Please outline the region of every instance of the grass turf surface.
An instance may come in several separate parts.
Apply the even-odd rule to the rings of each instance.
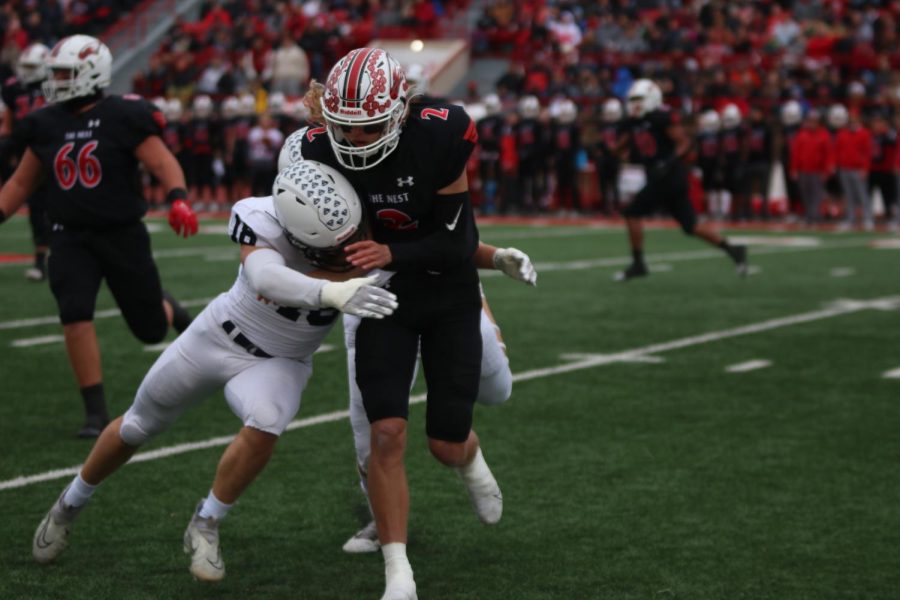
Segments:
[[[425,449],[422,404],[412,407],[407,463],[412,497],[409,550],[421,598],[463,599],[638,598],[896,598],[900,580],[894,533],[897,529],[898,381],[881,375],[897,366],[897,309],[865,308],[740,336],[690,342],[652,355],[662,362],[609,362],[594,367],[564,354],[607,355],[757,323],[812,312],[838,300],[900,296],[900,250],[873,249],[869,242],[887,237],[852,234],[733,232],[754,239],[750,260],[760,271],[741,282],[721,253],[670,229],[647,232],[651,277],[623,285],[611,282],[612,273],[626,263],[624,233],[620,228],[483,226],[484,241],[522,248],[538,263],[539,287],[532,290],[501,277],[485,276],[484,286],[509,348],[513,373],[526,374],[504,407],[476,409],[475,426],[505,496],[504,520],[494,529],[478,524],[453,473],[438,466]],[[377,598],[384,587],[380,556],[346,556],[339,547],[365,520],[365,505],[357,488],[349,424],[342,420],[285,433],[268,468],[221,526],[228,576],[220,585],[206,586],[190,580],[180,538],[195,503],[208,490],[222,446],[128,466],[104,483],[74,527],[70,547],[55,566],[39,567],[29,556],[32,531],[70,477],[0,491],[0,598]],[[62,333],[57,323],[15,327],[10,322],[56,314],[48,286],[25,283],[21,266],[2,266],[0,276],[6,300],[0,310],[0,342],[4,382],[0,412],[0,482],[79,464],[91,445],[72,436],[81,420],[81,404],[60,342],[15,348],[12,341]],[[181,299],[207,299],[229,287],[237,269],[237,250],[224,233],[181,240],[151,220],[164,286]],[[155,357],[131,337],[120,317],[97,319],[110,412],[120,414]],[[327,340],[336,349],[318,355],[299,418],[346,409],[344,360],[339,325]],[[190,413],[146,449],[234,434],[240,426],[219,393]],[[2,227],[0,253],[30,252],[26,220],[18,217]],[[770,360],[770,368],[727,374],[725,367],[753,359]],[[769,245],[802,236],[811,246]],[[574,363],[583,365],[567,372],[535,371]],[[115,306],[104,288],[97,309]],[[850,276],[833,276],[835,268],[853,268]]]

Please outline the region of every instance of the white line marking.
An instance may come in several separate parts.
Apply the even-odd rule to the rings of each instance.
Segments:
[[[889,238],[883,239],[873,240],[870,245],[874,248],[881,249],[900,249],[900,239],[896,238]]]
[[[888,379],[900,379],[900,367],[887,371],[882,375],[883,378]]]
[[[725,368],[725,371],[731,373],[743,373],[768,367],[772,365],[772,361],[761,359],[757,359],[731,365]]]
[[[642,358],[659,353],[708,343],[739,336],[752,334],[853,313],[868,309],[883,310],[885,306],[900,307],[900,295],[863,301],[845,301],[832,304],[829,308],[765,321],[757,323],[659,343],[611,354],[588,354],[572,363],[530,370],[513,375],[513,382],[529,380]],[[136,454],[129,462],[143,462],[197,450],[227,445],[234,436],[223,436],[202,441],[175,445]],[[79,471],[81,465],[0,481],[0,491],[23,487],[36,483],[72,476]],[[349,417],[349,411],[343,410],[293,421],[287,427],[287,431],[340,420]],[[425,393],[410,397],[410,404],[424,403]]]
[[[848,277],[856,274],[855,268],[849,267],[836,267],[831,269],[830,274],[832,277],[839,278]]]
[[[18,339],[11,342],[10,346],[18,348],[22,348],[62,342],[64,341],[64,335],[47,335],[37,337]]]
[[[144,352],[151,352],[160,353],[170,346],[172,342],[167,341],[165,342],[161,342],[156,344],[146,345],[143,347]]]
[[[47,317],[41,317],[0,322],[0,330],[16,329],[42,325],[55,324],[59,324],[59,316],[49,316]],[[210,302],[213,298],[200,298],[180,301],[180,305],[188,307],[199,306],[204,306]],[[115,317],[121,314],[119,309],[106,309],[95,312],[94,319]]]
[[[665,362],[665,359],[661,357],[640,355],[631,355],[627,356],[581,353],[567,353],[560,355],[560,359],[568,361],[581,361],[587,359],[594,359],[604,357],[616,356],[617,362],[628,363],[638,363],[657,364]]]

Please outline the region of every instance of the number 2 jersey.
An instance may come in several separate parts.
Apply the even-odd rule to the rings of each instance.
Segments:
[[[208,307],[217,322],[232,321],[240,332],[258,347],[273,356],[298,359],[309,357],[318,349],[338,315],[338,310],[330,308],[308,309],[284,307],[261,300],[251,286],[242,265],[231,289],[215,298]],[[236,243],[276,250],[284,259],[287,267],[303,274],[316,270],[305,258],[301,252],[293,247],[284,236],[282,228],[276,218],[273,199],[269,196],[248,198],[238,202],[233,206],[228,228],[229,237]]]
[[[27,115],[22,121],[21,133],[25,144],[39,159],[43,168],[50,222],[72,229],[104,229],[133,223],[141,219],[148,208],[142,193],[135,149],[151,135],[160,136],[166,123],[162,113],[152,104],[135,95],[103,97],[87,111],[75,113],[63,103],[50,105]]]
[[[397,148],[381,163],[365,170],[355,171],[344,168],[337,162],[324,127],[306,127],[291,135],[301,137],[300,156],[291,158],[319,161],[337,169],[351,182],[365,204],[374,241],[385,244],[418,241],[451,225],[456,228],[457,222],[449,224],[436,221],[434,207],[436,192],[454,182],[462,173],[478,139],[476,126],[462,107],[441,103],[412,103]],[[477,282],[477,271],[471,259],[457,267],[440,273],[428,272],[447,280]],[[467,203],[458,216],[459,227],[471,227],[477,236],[471,204]],[[400,273],[397,277],[405,277],[408,273]]]

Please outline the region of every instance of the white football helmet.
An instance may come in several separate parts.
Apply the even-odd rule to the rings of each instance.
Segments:
[[[727,104],[722,108],[721,117],[721,123],[723,128],[729,129],[734,128],[740,125],[742,116],[739,108],[734,104]]]
[[[62,102],[75,98],[89,96],[110,85],[112,69],[112,56],[108,47],[96,38],[80,34],[67,37],[58,42],[50,52],[47,62],[48,76],[42,87],[43,94],[49,103]]]
[[[718,132],[720,128],[720,118],[718,113],[714,109],[709,109],[700,114],[698,122],[698,128],[703,133],[709,134]]]
[[[337,159],[343,167],[353,170],[368,169],[382,162],[398,145],[404,117],[407,113],[407,97],[409,86],[401,65],[385,51],[377,48],[361,48],[352,51],[342,58],[331,70],[324,86],[324,93],[321,101],[328,137]],[[378,139],[369,144],[353,145],[344,134],[344,128],[349,132],[351,127],[362,127],[368,133],[382,133]]]
[[[845,127],[849,121],[849,114],[847,108],[841,104],[834,104],[829,109],[827,117],[829,126],[835,129],[839,129]]]
[[[618,122],[622,119],[623,113],[622,104],[620,100],[616,98],[610,98],[603,103],[602,110],[602,118],[605,123],[614,123]]]
[[[519,101],[517,109],[520,116],[525,119],[535,119],[539,117],[540,113],[540,105],[536,96],[528,95],[521,98]]]
[[[293,164],[303,160],[301,152],[302,139],[309,128],[305,127],[290,134],[285,141],[278,156],[278,170],[281,171]]]
[[[630,87],[627,94],[628,115],[635,118],[640,118],[644,116],[648,113],[658,109],[662,104],[662,92],[658,85],[654,82],[648,79],[637,79]]]
[[[557,104],[555,117],[558,122],[562,124],[570,124],[576,121],[577,115],[577,107],[573,101],[569,99],[564,99]]]
[[[168,105],[168,101],[163,97],[158,97],[152,98],[152,102],[157,109],[165,114]]]
[[[427,93],[428,87],[428,77],[426,76],[425,69],[420,63],[412,63],[405,70],[405,78],[410,87],[409,94],[423,94]]]
[[[193,99],[192,107],[193,117],[203,119],[208,118],[212,115],[213,109],[213,101],[208,95],[198,95]]]
[[[47,60],[50,52],[47,46],[40,43],[35,43],[26,47],[19,55],[16,65],[16,73],[19,80],[26,84],[36,83],[45,80],[48,74],[47,65]]]
[[[177,122],[183,117],[183,108],[181,100],[177,98],[173,98],[168,101],[164,110],[163,111],[164,115],[169,122]]]
[[[502,105],[499,97],[496,93],[492,93],[485,96],[483,100],[487,115],[492,116],[500,113],[502,109]]]
[[[313,161],[305,160],[290,165],[279,172],[274,182],[272,191],[276,216],[288,241],[302,252],[312,264],[323,269],[340,272],[352,269],[352,265],[346,262],[342,246],[363,238],[366,232],[363,208],[358,196],[349,181],[336,170],[324,164]]]
[[[802,106],[795,100],[790,100],[783,105],[781,109],[781,120],[784,125],[789,126],[798,125],[802,119]]]
[[[256,100],[253,94],[247,93],[242,93],[239,98],[240,107],[239,114],[242,116],[254,116],[256,113]]]
[[[286,97],[284,93],[280,92],[275,92],[268,96],[267,107],[269,112],[273,114],[282,114],[284,111],[286,103]]]
[[[223,119],[232,119],[240,114],[240,102],[236,96],[228,96],[223,101],[221,107]]]

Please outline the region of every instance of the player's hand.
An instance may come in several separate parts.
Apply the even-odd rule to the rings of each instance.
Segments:
[[[371,240],[363,240],[349,245],[345,247],[347,262],[366,271],[384,267],[390,263],[393,259],[389,246],[375,242]]]
[[[372,318],[379,319],[391,315],[398,306],[396,295],[384,289],[373,285],[377,280],[376,275],[363,278],[356,278],[343,282],[329,282],[322,287],[321,296],[321,302],[323,306],[335,308],[345,313],[365,318]]]
[[[168,215],[168,220],[171,227],[177,235],[181,235],[186,238],[198,232],[198,222],[197,215],[190,206],[182,200],[178,200],[173,203]]]
[[[518,249],[512,248],[500,248],[494,253],[493,260],[494,267],[513,279],[526,283],[536,287],[537,274],[531,261],[528,255]]]

